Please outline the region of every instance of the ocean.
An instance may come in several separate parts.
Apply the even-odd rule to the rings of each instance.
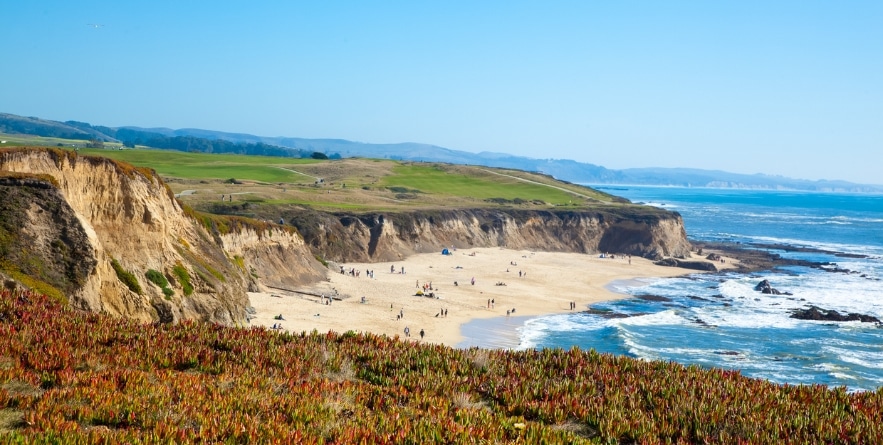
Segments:
[[[842,313],[861,313],[883,319],[883,195],[781,191],[631,186],[596,186],[603,191],[681,213],[690,240],[762,245],[785,245],[805,248],[811,252],[792,252],[770,249],[784,257],[833,263],[851,273],[826,271],[815,268],[791,266],[775,270],[750,273],[693,274],[679,278],[651,279],[611,284],[614,291],[635,297],[591,306],[625,316],[617,319],[578,312],[518,320],[516,348],[580,348],[643,359],[739,370],[743,375],[785,384],[823,384],[855,391],[874,390],[883,386],[883,328],[873,323],[805,321],[789,317],[793,310],[812,305]],[[767,295],[753,289],[764,278],[776,289],[793,295]]]

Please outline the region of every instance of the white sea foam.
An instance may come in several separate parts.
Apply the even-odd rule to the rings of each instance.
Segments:
[[[651,314],[636,316],[614,320],[616,324],[622,325],[639,326],[681,325],[689,323],[681,314],[680,310],[671,309]]]
[[[846,349],[834,347],[822,347],[823,350],[827,352],[835,355],[844,362],[872,369],[883,369],[883,352],[866,351],[851,349]]]
[[[745,237],[759,243],[788,245],[802,247],[813,248],[833,252],[839,252],[864,255],[878,255],[883,254],[883,247],[864,244],[856,244],[836,243],[798,239],[766,236],[759,236],[733,235],[736,236]]]

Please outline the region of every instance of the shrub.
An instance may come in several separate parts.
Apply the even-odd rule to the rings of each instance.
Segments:
[[[194,290],[192,285],[190,276],[187,270],[179,262],[174,266],[173,271],[178,280],[181,285],[184,295],[188,296],[192,294]]]
[[[153,269],[149,269],[145,274],[148,280],[156,285],[161,288],[168,287],[168,281],[164,275],[158,271]]]
[[[167,279],[161,272],[151,269],[145,274],[149,281],[161,288],[167,300],[173,295],[174,295],[174,291],[169,288],[169,283]]]
[[[128,271],[124,269],[116,259],[112,259],[111,264],[117,275],[120,280],[132,291],[140,295],[142,294],[142,290],[140,285],[135,275]]]

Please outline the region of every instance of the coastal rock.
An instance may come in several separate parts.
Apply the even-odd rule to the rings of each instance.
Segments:
[[[672,301],[671,298],[666,297],[657,295],[643,294],[645,295],[639,295],[635,297],[635,298],[646,301],[661,302],[668,302]]]
[[[606,319],[615,319],[628,318],[638,316],[647,315],[644,313],[633,313],[629,314],[617,312],[615,312],[608,310],[597,309],[593,308],[590,308],[582,312],[582,313],[590,315],[596,315]]]
[[[674,258],[665,258],[665,259],[657,261],[653,264],[670,267],[678,267],[687,269],[704,271],[715,272],[718,270],[714,263],[703,261],[685,261]]]
[[[804,320],[825,321],[845,322],[852,321],[858,321],[868,323],[881,323],[878,318],[870,315],[854,313],[842,314],[835,310],[828,310],[813,306],[805,309],[796,309],[792,311],[791,318]]]
[[[792,295],[789,293],[784,293],[772,287],[770,282],[766,278],[756,285],[754,289],[764,294],[779,295]]]

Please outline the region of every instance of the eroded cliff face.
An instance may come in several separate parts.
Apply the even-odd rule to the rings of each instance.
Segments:
[[[363,215],[307,213],[284,215],[287,219],[297,226],[310,246],[326,259],[337,261],[389,261],[401,259],[409,254],[438,251],[446,247],[499,247],[585,253],[605,252],[636,255],[654,259],[689,256],[690,248],[680,214],[651,208],[623,207],[601,211],[469,210],[431,211],[403,214],[375,214]]]
[[[588,253],[609,252],[656,258],[689,256],[690,247],[679,214],[646,207],[616,205],[591,211],[458,209],[386,214],[331,214],[300,209],[282,214],[296,229],[242,218],[186,214],[171,192],[153,172],[104,158],[84,156],[61,150],[40,148],[0,150],[0,270],[12,275],[28,275],[63,293],[75,307],[141,320],[167,322],[194,319],[233,325],[246,323],[247,291],[294,287],[324,279],[328,271],[313,255],[336,261],[396,261],[413,253],[436,252],[444,248],[493,247]],[[169,280],[171,293],[150,282],[145,274],[156,269]],[[113,267],[114,262],[138,281],[141,291],[133,290]]]
[[[266,287],[287,289],[325,279],[326,275],[324,267],[320,265],[304,242],[303,238],[294,231],[272,227],[259,232],[251,228],[244,228],[238,232],[221,235],[220,239],[226,252],[233,257],[233,261],[243,269],[249,280],[249,291],[267,291]]]
[[[40,195],[46,203],[53,195],[59,199],[48,207],[69,207],[70,212],[47,212],[39,206],[23,210],[22,231],[13,236],[45,240],[46,249],[33,244],[38,263],[54,264],[61,260],[52,248],[72,251],[57,270],[77,269],[69,264],[71,255],[83,259],[75,263],[80,267],[64,283],[75,283],[63,289],[73,306],[144,321],[174,322],[183,319],[194,319],[233,325],[246,322],[247,288],[261,285],[262,278],[274,283],[290,283],[298,277],[314,279],[321,274],[320,267],[296,233],[276,228],[259,234],[256,229],[236,234],[220,235],[207,229],[193,218],[187,217],[171,192],[152,172],[103,158],[78,156],[74,153],[51,149],[0,151],[0,171],[47,176],[52,179],[17,186],[57,189]],[[151,269],[161,272],[169,280],[173,295],[166,296],[160,288],[149,281],[144,274]],[[113,260],[138,280],[142,291],[137,293],[124,283],[112,266]],[[63,233],[79,234],[79,242],[71,242]],[[187,292],[184,281],[189,281],[193,292]]]

